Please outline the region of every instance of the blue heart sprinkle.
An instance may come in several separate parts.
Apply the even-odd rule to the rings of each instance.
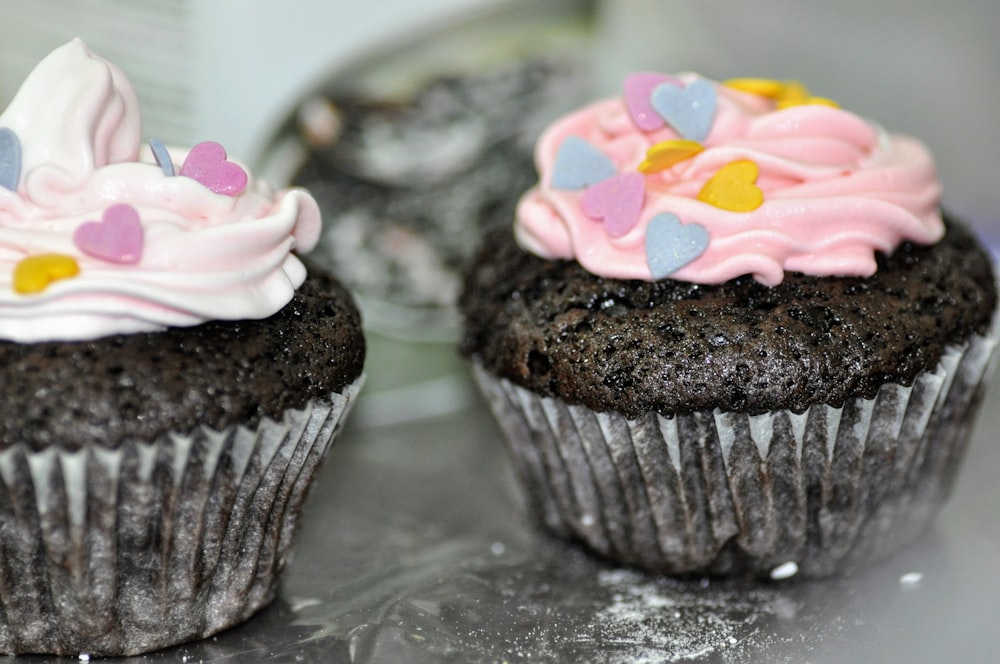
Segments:
[[[163,171],[165,176],[172,178],[175,174],[174,166],[168,151],[162,141],[156,138],[152,138],[149,142],[150,148],[157,163]]]
[[[16,190],[22,167],[22,150],[19,138],[12,129],[4,127],[0,129],[0,186],[12,191]]]
[[[671,83],[662,83],[653,89],[651,103],[655,111],[678,133],[685,139],[702,142],[708,137],[714,120],[717,102],[717,93],[712,83],[704,79],[696,79],[683,88]]]
[[[710,239],[708,231],[705,227],[697,223],[681,224],[680,220],[674,213],[659,213],[652,218],[648,224],[645,243],[648,265],[655,280],[665,278],[696,259],[707,249]]]
[[[582,138],[570,135],[564,140],[557,153],[550,184],[553,188],[572,190],[582,189],[616,175],[617,169],[611,160],[597,148]]]

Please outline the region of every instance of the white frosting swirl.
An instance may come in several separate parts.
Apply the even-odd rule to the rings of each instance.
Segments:
[[[305,268],[292,251],[307,252],[315,246],[320,232],[320,210],[312,197],[298,188],[276,193],[249,174],[246,189],[237,196],[218,195],[191,177],[166,176],[141,138],[141,117],[135,93],[121,70],[93,54],[77,39],[53,52],[35,68],[0,119],[0,126],[13,130],[22,145],[22,166],[16,190],[0,189],[0,338],[25,342],[48,340],[82,340],[106,335],[194,325],[209,320],[260,319],[283,309],[305,277]],[[74,242],[74,231],[84,223],[100,221],[106,208],[124,202],[136,208],[145,238],[139,262],[123,264],[97,258],[81,251]],[[25,294],[14,290],[14,269],[24,258],[44,254],[70,255],[79,265],[78,275],[54,281],[40,292]],[[178,169],[187,151],[170,149],[170,158]]]

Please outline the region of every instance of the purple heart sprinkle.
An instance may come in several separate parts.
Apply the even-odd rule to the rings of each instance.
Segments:
[[[190,151],[181,167],[179,174],[194,179],[216,193],[232,196],[236,196],[243,192],[247,184],[248,177],[245,171],[237,164],[227,160],[226,150],[220,144],[213,142],[202,142],[194,146]]]
[[[75,245],[84,253],[92,257],[113,263],[130,264],[136,263],[140,260],[144,244],[144,232],[137,210],[129,204],[115,204],[104,211],[101,222],[93,221],[86,222],[77,227],[73,237]]]
[[[623,90],[626,107],[634,123],[643,131],[654,131],[664,126],[664,120],[654,109],[651,102],[652,91],[658,86],[665,83],[681,84],[680,79],[653,72],[639,72],[630,74],[624,79]]]
[[[606,232],[612,237],[620,237],[628,233],[639,221],[645,197],[645,177],[637,172],[627,172],[593,185],[586,190],[581,199],[581,208],[585,215],[596,220],[603,220]]]

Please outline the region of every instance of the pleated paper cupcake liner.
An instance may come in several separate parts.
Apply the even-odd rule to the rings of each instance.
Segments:
[[[312,479],[363,383],[363,376],[340,392],[285,413],[280,422],[265,418],[255,430],[238,425],[218,431],[202,427],[186,435],[170,434],[152,443],[126,443],[116,450],[89,446],[74,452],[51,448],[36,453],[19,444],[0,453],[0,653],[36,653],[114,655],[136,654],[210,635],[246,619],[274,599],[282,570],[289,560],[296,523]]]
[[[663,573],[782,575],[795,572],[808,577],[823,577],[887,555],[918,537],[950,493],[992,363],[998,335],[996,318],[987,337],[974,336],[962,347],[949,347],[934,370],[920,374],[911,385],[885,384],[873,399],[855,398],[838,407],[817,404],[804,412],[778,411],[752,415],[716,410],[665,417],[652,411],[634,420],[535,394],[474,364],[474,374],[503,432],[529,502],[547,528],[561,536],[581,541],[595,552],[614,560]]]

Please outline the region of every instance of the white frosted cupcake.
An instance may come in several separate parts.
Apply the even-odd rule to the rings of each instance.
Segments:
[[[289,559],[296,522],[316,470],[361,385],[365,346],[358,313],[349,294],[330,276],[304,265],[295,254],[310,251],[320,235],[320,216],[315,202],[304,190],[272,191],[210,142],[188,151],[142,142],[138,101],[122,72],[75,41],[54,51],[32,72],[0,121],[0,522],[0,652],[114,655],[135,654],[210,635],[247,618],[274,598],[282,569]]]

